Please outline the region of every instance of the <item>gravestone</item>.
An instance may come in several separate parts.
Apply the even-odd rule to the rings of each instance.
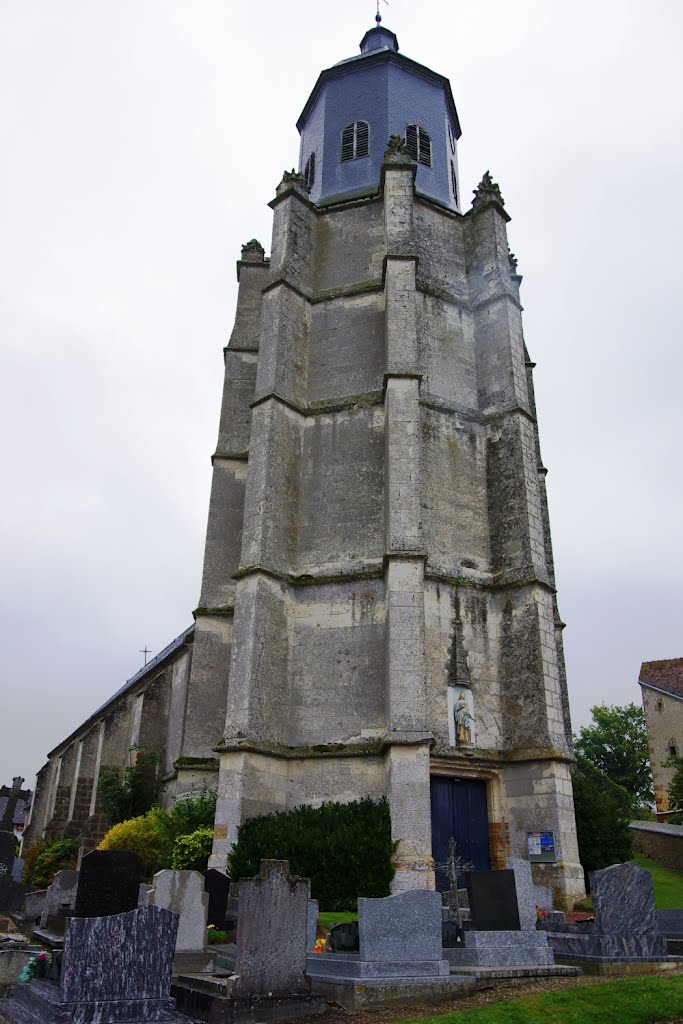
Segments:
[[[533,883],[531,865],[528,860],[516,857],[508,857],[507,861],[508,869],[513,870],[520,930],[535,930],[537,918],[536,911],[536,888]]]
[[[215,869],[207,869],[204,873],[204,886],[208,896],[208,904],[207,923],[219,929],[223,929],[225,925],[227,904],[230,887],[230,877]]]
[[[519,930],[520,924],[514,871],[508,870],[487,870],[467,872],[465,877],[468,893],[471,918],[471,928],[477,931],[496,930],[494,931]]]
[[[553,969],[554,957],[545,932],[536,930],[535,894],[529,862],[521,858],[508,858],[509,869],[499,871],[477,871],[466,874],[467,889],[470,896],[471,927],[463,933],[464,946],[446,948],[445,953],[451,966],[455,968],[511,968],[532,966],[547,971]]]
[[[595,920],[595,933],[600,934],[620,934],[634,936],[652,935],[658,931],[652,877],[650,873],[630,861],[590,873],[590,882]]]
[[[359,932],[358,921],[353,922],[344,922],[333,925],[330,932],[329,941],[331,951],[336,953],[353,952],[359,952]]]
[[[658,932],[665,937],[679,940],[683,940],[683,909],[669,909],[667,910],[656,910]]]
[[[307,922],[310,880],[289,875],[289,866],[287,861],[262,860],[259,876],[240,880],[237,922],[235,980],[232,987],[232,995],[237,998],[265,996],[289,995],[308,992],[309,982],[305,975],[306,966]]]
[[[153,888],[153,886],[145,882],[141,882],[139,886],[138,893],[138,906],[146,906],[148,903],[147,895]]]
[[[307,972],[317,982],[332,984],[415,986],[445,985],[443,996],[448,997],[446,989],[450,986],[449,965],[442,950],[442,896],[437,891],[415,890],[383,898],[358,898],[358,952],[335,952],[308,955]],[[458,985],[462,979],[453,979]]]
[[[47,889],[31,891],[25,896],[23,910],[23,916],[26,922],[32,926],[39,925],[46,902]]]
[[[0,831],[0,910],[8,908],[10,901],[10,893],[12,886],[12,874],[16,848],[16,838],[13,832],[4,831]]]
[[[315,900],[308,900],[307,923],[307,950],[310,952],[315,945],[317,937],[317,931],[319,911],[319,901]]]
[[[14,990],[12,1000],[2,1009],[10,1021],[32,1020],[33,1024],[52,1024],[56,1019],[65,1024],[92,1024],[99,1021],[115,1021],[119,1024],[136,1024],[143,1021],[163,1024],[187,1024],[187,1018],[176,1013],[170,996],[171,966],[176,937],[177,917],[169,911],[155,906],[136,909],[127,913],[96,918],[69,918],[66,923],[61,973],[58,985],[49,981],[35,980]]]
[[[141,879],[141,863],[137,854],[126,851],[101,851],[95,850],[83,857],[81,864],[79,881],[76,898],[75,917],[99,917],[123,913],[134,909],[138,906],[139,887]]]
[[[564,958],[601,963],[626,963],[642,961],[676,961],[681,962],[681,958],[669,956],[664,938],[659,931],[651,874],[630,861],[590,873],[590,884],[595,918],[594,922],[544,921],[551,947]]]
[[[74,910],[79,879],[79,872],[74,870],[63,870],[55,873],[52,883],[47,888],[40,923],[41,928],[49,927],[48,918],[64,918],[64,914]]]
[[[20,858],[15,858],[13,865],[12,872],[12,880],[16,883],[21,883],[22,879],[24,860]]]
[[[179,916],[174,959],[174,973],[191,973],[197,971],[203,971],[209,967],[209,959],[207,955],[207,912],[209,897],[204,888],[204,878],[200,872],[191,870],[163,870],[155,874],[152,888],[146,895],[146,904],[162,907]]]
[[[358,898],[359,934],[359,952],[361,961],[410,961],[421,962],[442,960],[442,898],[440,893],[423,890],[415,890],[380,899]]]

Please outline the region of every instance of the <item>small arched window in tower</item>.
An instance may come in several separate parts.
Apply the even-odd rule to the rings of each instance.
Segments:
[[[454,205],[459,206],[458,195],[457,179],[454,164],[451,162],[450,166],[451,180],[453,195]]]
[[[658,699],[656,705],[657,711],[662,713],[663,709],[663,701],[660,699]]]
[[[311,189],[315,180],[315,152],[312,152],[308,158],[304,170],[304,179],[309,189]]]
[[[432,163],[431,154],[431,141],[430,137],[426,131],[418,125],[413,124],[406,127],[406,146],[410,154],[415,161],[431,167]]]
[[[678,749],[675,740],[671,738],[668,744],[668,755],[672,757],[678,757]]]
[[[343,128],[341,144],[341,161],[347,161],[368,156],[369,152],[369,127],[367,122],[363,121],[357,121]]]

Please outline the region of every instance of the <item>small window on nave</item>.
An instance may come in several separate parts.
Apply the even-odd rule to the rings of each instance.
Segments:
[[[347,161],[368,156],[369,152],[369,127],[367,122],[363,121],[356,121],[344,128],[342,133],[341,148],[341,161]]]
[[[431,152],[431,140],[429,135],[424,129],[417,125],[413,124],[406,127],[406,146],[410,154],[415,161],[421,163],[426,166],[431,167],[432,163]]]
[[[315,151],[309,156],[304,169],[304,179],[309,189],[311,189],[315,180]]]

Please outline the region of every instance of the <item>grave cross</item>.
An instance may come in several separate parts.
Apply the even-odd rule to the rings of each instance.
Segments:
[[[455,914],[456,923],[462,931],[463,922],[457,893],[458,885],[458,877],[465,871],[473,869],[473,863],[464,861],[457,851],[457,843],[451,835],[448,846],[448,856],[446,860],[435,865],[438,870],[442,870],[447,875],[450,885],[448,900],[451,912]]]
[[[14,816],[21,790],[21,786],[24,781],[23,777],[15,777],[9,794],[7,803],[3,817],[0,823],[0,830],[9,832],[13,832],[14,828]]]

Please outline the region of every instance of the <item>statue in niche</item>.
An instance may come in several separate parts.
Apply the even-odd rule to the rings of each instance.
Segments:
[[[465,691],[461,691],[454,709],[456,744],[464,746],[472,746],[472,729],[473,719],[469,707]]]

